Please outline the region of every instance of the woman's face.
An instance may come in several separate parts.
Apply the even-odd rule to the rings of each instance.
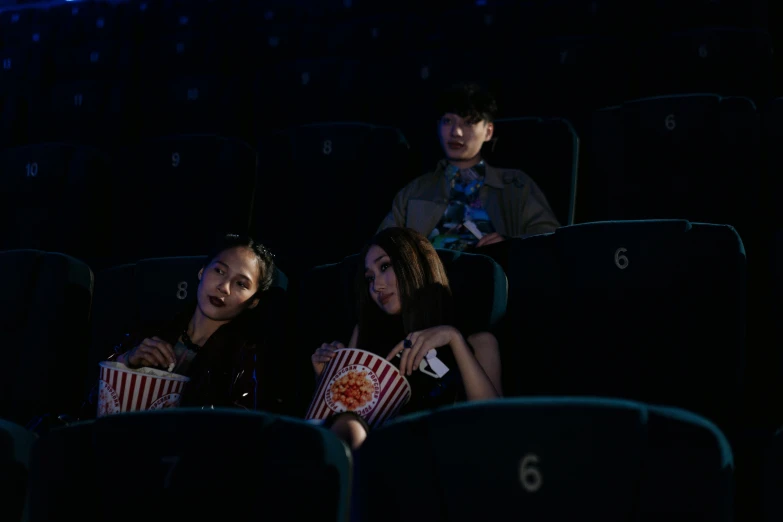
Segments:
[[[394,268],[391,264],[391,260],[385,251],[380,247],[376,245],[372,245],[368,251],[365,260],[365,279],[368,285],[368,289],[371,297],[384,312],[390,315],[396,315],[401,313],[401,303],[397,281]]]
[[[261,269],[259,259],[250,249],[243,247],[235,247],[223,251],[204,268],[199,272],[198,303],[199,308],[206,317],[216,321],[228,321],[236,317],[243,311],[249,308],[254,308],[258,303],[258,299],[252,298],[256,293]]]

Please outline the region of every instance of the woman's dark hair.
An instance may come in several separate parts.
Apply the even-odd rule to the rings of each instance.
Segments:
[[[437,103],[438,119],[447,113],[453,113],[473,123],[484,121],[491,122],[495,120],[498,110],[496,101],[492,94],[485,90],[479,85],[475,83],[459,83],[453,85],[441,93],[440,97]]]
[[[384,355],[389,350],[411,332],[441,325],[453,325],[452,295],[445,269],[435,249],[424,236],[412,229],[393,227],[381,231],[370,240],[361,253],[355,283],[359,314],[359,330],[358,347]],[[382,248],[390,258],[398,286],[398,294],[401,304],[401,313],[399,317],[391,316],[382,311],[370,296],[369,285],[365,278],[365,261],[367,253],[372,245]]]
[[[264,245],[258,242],[248,235],[231,234],[227,234],[219,239],[207,259],[206,266],[213,262],[220,254],[226,250],[237,247],[243,247],[252,251],[256,256],[259,262],[259,274],[257,291],[254,297],[270,288],[275,274],[276,267],[274,263],[273,256]]]

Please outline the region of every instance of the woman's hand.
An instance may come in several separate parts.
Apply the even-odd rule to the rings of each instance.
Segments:
[[[167,368],[171,364],[175,364],[176,360],[175,353],[172,346],[168,343],[157,337],[145,338],[141,343],[132,349],[125,353],[125,357],[126,365],[132,368],[137,368],[142,366]]]
[[[402,375],[411,375],[413,371],[417,370],[421,362],[430,350],[449,345],[461,335],[453,326],[439,326],[412,333],[404,340],[397,344],[387,356],[387,360],[391,361],[398,353],[402,352],[399,368]]]
[[[336,354],[336,350],[346,348],[343,344],[338,341],[335,341],[330,344],[323,343],[314,353],[311,357],[311,360],[316,377],[319,378],[323,372],[326,364],[332,360]]]

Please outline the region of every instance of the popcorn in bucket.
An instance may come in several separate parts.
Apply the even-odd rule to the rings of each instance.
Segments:
[[[411,394],[410,384],[394,365],[383,358],[369,352],[353,348],[338,349],[335,356],[325,368],[305,419],[314,419],[323,420],[333,414],[348,411],[353,411],[365,418],[371,426],[376,427],[397,415],[400,409],[410,400]]]
[[[190,379],[184,376],[150,368],[131,369],[121,363],[109,361],[99,362],[100,374],[97,417],[101,417],[115,413],[161,409],[175,407],[180,404],[182,388]]]

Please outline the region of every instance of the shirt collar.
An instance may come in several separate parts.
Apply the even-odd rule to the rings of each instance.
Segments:
[[[499,189],[503,189],[504,185],[500,172],[496,169],[487,164],[485,160],[480,161],[482,162],[471,168],[475,170],[478,168],[482,169],[478,172],[484,179],[485,185]],[[451,165],[445,158],[438,163],[438,170],[442,170],[448,182],[452,180],[456,174],[460,169]]]

